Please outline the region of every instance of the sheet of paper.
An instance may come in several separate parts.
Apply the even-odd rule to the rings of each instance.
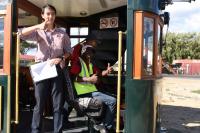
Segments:
[[[49,62],[47,61],[44,62],[35,64],[30,66],[31,74],[34,82],[38,82],[46,79],[52,78],[57,76],[57,73],[56,66],[54,65],[51,66]]]

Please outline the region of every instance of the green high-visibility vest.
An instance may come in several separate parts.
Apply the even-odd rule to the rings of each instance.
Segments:
[[[74,82],[74,84],[76,91],[78,95],[84,94],[92,92],[97,91],[96,86],[94,84],[87,82]],[[93,66],[90,62],[89,67],[89,71],[84,61],[79,57],[79,58],[81,65],[81,72],[79,74],[80,77],[90,77],[91,74],[93,74]]]

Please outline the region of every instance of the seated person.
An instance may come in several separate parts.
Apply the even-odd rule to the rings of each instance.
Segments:
[[[64,118],[64,123],[67,124],[67,123],[70,124],[69,117],[70,114],[73,108],[73,106],[71,104],[72,101],[72,104],[77,97],[76,93],[73,92],[73,87],[72,87],[70,77],[67,70],[66,69],[64,76],[65,74],[65,82],[64,80],[66,87],[65,85],[66,90],[64,95],[66,100],[64,104],[64,108],[63,112]],[[72,64],[78,60],[79,60],[79,58],[81,54],[81,50],[84,45],[86,45],[87,40],[91,38],[95,38],[94,37],[93,35],[89,35],[87,38],[73,47],[73,51],[71,56],[70,59],[70,64]],[[79,113],[78,111],[78,115],[81,115],[80,111]],[[96,46],[96,43],[92,44]]]
[[[91,63],[92,56],[94,55],[95,51],[94,47],[93,47],[96,42],[97,41],[93,38],[88,38],[90,39],[87,39],[86,45],[82,46],[81,52],[81,56],[75,61],[72,62],[70,72],[74,82],[74,86],[78,96],[81,97],[90,97],[98,99],[102,101],[107,107],[106,106],[105,116],[102,123],[106,128],[107,130],[111,130],[113,127],[116,110],[116,98],[98,91],[95,85],[98,81],[100,76],[105,76],[111,72],[113,68],[108,65],[107,70],[102,71],[102,72],[95,66]]]
[[[76,91],[75,93],[75,89],[73,86],[68,72],[66,68],[63,72],[64,72],[64,79],[65,77],[64,83],[65,87],[63,88],[66,88],[65,93],[65,99],[63,115],[64,115],[64,124],[67,124],[67,126],[70,126],[72,123],[69,121],[68,120],[69,115],[73,108],[77,111],[78,115],[83,116],[83,115],[87,115],[90,119],[93,122],[91,123],[92,125],[96,124],[96,125],[100,123],[102,120],[104,113],[105,109],[105,105],[101,100],[91,97],[78,97]]]

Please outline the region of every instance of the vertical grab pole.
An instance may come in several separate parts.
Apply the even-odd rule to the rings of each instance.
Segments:
[[[122,49],[122,36],[123,32],[121,31],[119,31],[118,34],[118,74],[117,89],[117,116],[116,129],[116,133],[119,133],[120,131],[120,106],[121,90],[121,71],[122,67],[121,69],[122,59],[121,55]]]
[[[16,56],[16,84],[15,89],[16,87],[16,91],[15,96],[16,94],[15,99],[15,122],[14,120],[15,124],[18,124],[19,122],[19,62],[20,58],[19,60],[20,52],[20,36],[21,35],[17,34],[17,41]]]
[[[10,96],[11,92],[11,77],[12,76],[8,75],[7,90],[7,114],[6,118],[7,116],[6,121],[6,133],[10,133],[11,121],[11,94]]]
[[[2,92],[2,86],[0,86],[0,133],[2,129],[2,97],[3,99]]]

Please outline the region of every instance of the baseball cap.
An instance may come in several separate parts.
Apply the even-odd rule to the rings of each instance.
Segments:
[[[101,41],[98,40],[96,35],[95,34],[91,34],[87,36],[86,41],[88,41],[95,40],[97,44],[97,45],[101,44]]]
[[[84,45],[81,50],[81,55],[82,55],[86,52],[87,48],[89,48],[93,50],[94,50],[94,47],[91,45]]]

